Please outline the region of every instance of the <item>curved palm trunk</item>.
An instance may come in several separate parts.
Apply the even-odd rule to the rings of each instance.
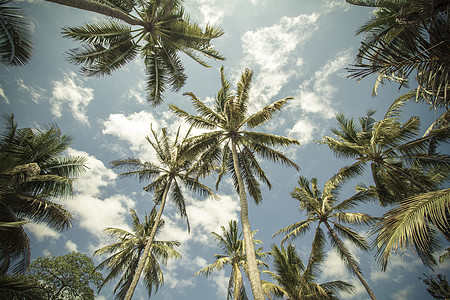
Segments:
[[[374,294],[365,280],[355,264],[348,259],[350,257],[350,253],[349,252],[342,241],[337,235],[328,223],[326,221],[322,223],[324,223],[328,230],[334,238],[337,243],[344,254],[347,258],[349,264],[364,287],[372,300],[376,300],[376,298]]]
[[[151,246],[154,240],[159,222],[161,218],[164,208],[173,177],[169,177],[169,180],[166,187],[161,201],[161,205],[155,218],[154,225],[151,232],[141,257],[139,261],[139,264],[133,277],[133,279],[127,292],[124,300],[131,300],[132,297],[139,280],[141,274],[143,269],[144,269],[145,263],[148,257],[150,252]]]
[[[131,25],[139,25],[147,28],[150,25],[141,20],[137,19],[126,13],[118,9],[110,7],[110,6],[99,3],[92,0],[46,0],[46,1],[66,6],[81,9],[87,11],[93,12],[118,19],[119,19]]]
[[[246,256],[248,267],[248,274],[253,294],[254,300],[263,300],[265,299],[261,282],[260,275],[259,271],[257,266],[256,257],[252,235],[252,231],[250,225],[248,213],[248,205],[244,182],[239,167],[238,158],[235,141],[233,139],[231,144],[232,148],[233,162],[236,175],[238,181],[241,212],[241,221],[245,244]]]

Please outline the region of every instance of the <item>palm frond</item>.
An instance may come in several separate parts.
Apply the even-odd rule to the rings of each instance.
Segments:
[[[383,269],[385,269],[392,253],[398,251],[402,252],[408,249],[415,249],[426,253],[431,251],[436,245],[435,239],[431,225],[441,228],[449,228],[448,217],[450,209],[450,189],[445,189],[417,195],[401,201],[399,205],[386,213],[383,218],[373,229],[373,233],[378,233],[375,242],[378,248],[377,253],[378,262]]]
[[[291,97],[286,97],[288,98],[281,99],[273,103],[266,106],[262,109],[248,117],[245,121],[245,122],[250,128],[254,128],[263,124],[269,121],[274,117],[277,112],[281,111],[282,107],[286,104],[291,100],[294,99]]]
[[[33,50],[31,24],[24,16],[21,9],[12,1],[8,0],[0,0],[0,61],[3,65],[10,66],[22,66],[29,62],[31,58]]]

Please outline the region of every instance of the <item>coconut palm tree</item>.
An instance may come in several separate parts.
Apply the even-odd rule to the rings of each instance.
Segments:
[[[192,93],[188,93],[198,114],[192,115],[174,105],[169,106],[174,113],[195,127],[211,130],[192,139],[194,143],[209,146],[210,150],[204,153],[204,161],[212,158],[221,160],[221,165],[217,181],[216,189],[224,174],[230,171],[236,189],[239,195],[241,211],[241,221],[246,248],[245,251],[247,260],[249,276],[254,298],[258,300],[264,299],[252,238],[252,232],[249,220],[248,206],[246,189],[255,202],[259,203],[262,199],[258,178],[271,188],[271,184],[256,158],[256,154],[264,158],[299,170],[296,164],[281,152],[270,147],[300,145],[296,139],[250,130],[269,122],[275,115],[291,98],[285,98],[277,101],[248,116],[249,94],[253,72],[247,69],[242,75],[235,92],[230,91],[230,84],[225,77],[222,66],[220,73],[222,86],[218,93],[213,108],[209,107]]]
[[[131,209],[130,212],[132,219],[132,232],[118,228],[107,228],[103,231],[117,240],[115,242],[95,251],[94,255],[112,254],[95,268],[98,269],[106,269],[109,273],[103,282],[101,288],[116,278],[121,277],[114,290],[116,294],[116,299],[124,299],[127,291],[130,286],[137,268],[140,261],[144,261],[144,279],[147,289],[149,298],[154,289],[155,294],[164,281],[163,273],[160,267],[160,263],[166,264],[169,259],[179,259],[181,256],[174,248],[181,244],[177,241],[162,241],[152,240],[148,256],[144,256],[143,252],[150,240],[149,238],[154,227],[158,233],[163,227],[165,222],[161,219],[156,224],[156,217],[157,213],[154,207],[150,215],[146,215],[142,224],[136,212]]]
[[[450,62],[448,58],[450,51],[448,10],[450,6],[447,1],[440,0],[432,1],[416,0],[404,1],[382,0],[346,0],[351,4],[377,8],[372,17],[358,29],[357,34],[364,34],[365,38],[362,43],[356,58],[356,64],[348,70],[352,73],[350,77],[361,79],[372,74],[379,74],[374,89],[375,95],[379,84],[391,79],[405,85],[414,72],[418,87],[405,96],[409,99],[424,101],[434,107],[442,107],[447,109],[439,121],[448,121],[448,95],[450,88],[448,77]]]
[[[108,75],[133,60],[138,56],[142,57],[145,65],[147,98],[148,102],[155,106],[163,101],[163,92],[169,87],[174,91],[178,91],[185,83],[187,78],[179,53],[183,53],[206,67],[210,67],[201,57],[208,57],[220,60],[224,59],[214,48],[211,44],[211,40],[222,36],[223,32],[220,28],[207,25],[203,31],[196,23],[190,21],[183,8],[181,0],[120,1],[86,0],[69,1],[65,0],[48,0],[48,1],[89,11],[113,18],[94,21],[77,27],[63,27],[63,36],[77,40],[81,43],[81,47],[69,51],[69,61],[75,64],[82,65],[81,72],[88,76],[101,76]]]
[[[322,144],[326,144],[337,157],[355,159],[356,161],[350,166],[343,168],[348,172],[360,173],[365,169],[366,165],[370,164],[373,180],[377,188],[380,204],[385,205],[397,202],[402,199],[421,193],[428,192],[438,189],[440,184],[447,176],[450,164],[450,156],[435,151],[441,142],[445,142],[449,138],[450,130],[446,127],[434,130],[424,137],[419,137],[420,123],[419,117],[412,117],[402,124],[400,117],[400,109],[404,102],[395,102],[389,109],[382,120],[376,121],[373,117],[374,111],[369,111],[366,117],[359,118],[359,127],[352,119],[348,119],[342,114],[337,115],[338,128],[330,129],[337,137],[323,137]]]
[[[330,240],[332,245],[350,271],[357,276],[369,295],[371,299],[376,299],[371,289],[363,277],[359,266],[355,258],[349,251],[340,237],[343,237],[363,251],[368,251],[370,248],[366,240],[354,230],[343,224],[358,225],[373,225],[377,219],[367,214],[346,212],[347,210],[373,198],[374,194],[373,190],[369,188],[358,187],[358,192],[354,195],[340,202],[339,203],[337,198],[339,189],[346,180],[338,174],[326,182],[322,191],[319,190],[317,178],[313,178],[310,183],[305,177],[300,176],[298,183],[299,184],[290,195],[295,199],[299,201],[301,211],[306,211],[307,218],[286,227],[278,231],[273,235],[286,234],[281,243],[303,234],[310,229],[313,223],[317,224],[315,235],[315,239],[321,241],[323,234],[321,227],[322,223],[328,231]]]
[[[189,132],[182,139],[180,136],[180,127],[173,141],[168,135],[167,130],[163,128],[160,136],[151,128],[153,139],[146,137],[147,140],[156,153],[156,160],[160,163],[150,162],[143,162],[137,158],[130,158],[112,161],[111,164],[114,168],[125,168],[129,171],[121,174],[122,177],[137,177],[140,181],[151,182],[142,189],[149,192],[154,192],[154,200],[156,204],[160,206],[154,222],[158,224],[163,213],[166,202],[169,196],[174,202],[182,218],[186,219],[188,228],[190,230],[188,218],[186,211],[186,203],[181,189],[181,185],[194,192],[202,196],[215,196],[211,189],[198,181],[199,177],[209,175],[212,170],[212,166],[198,159],[198,157],[202,150],[201,147],[194,146],[187,139]],[[139,280],[140,275],[145,265],[145,260],[141,260],[137,268],[125,299],[130,300]],[[144,257],[148,256],[158,227],[153,227],[148,238],[148,242],[142,255]]]
[[[313,248],[307,266],[305,266],[296,251],[294,246],[290,244],[285,248],[282,246],[279,248],[274,244],[270,253],[273,257],[274,271],[263,271],[275,280],[276,284],[264,281],[263,286],[268,294],[270,299],[272,299],[271,295],[279,297],[285,297],[291,300],[310,300],[333,299],[338,299],[336,295],[339,291],[353,294],[355,290],[354,286],[344,281],[334,281],[318,284],[314,281],[320,273],[320,265],[323,261],[324,254],[323,247],[324,237],[322,233],[320,237],[316,236],[313,244]]]
[[[56,125],[36,129],[28,128],[18,128],[13,115],[5,116],[5,128],[0,137],[0,222],[9,226],[2,226],[0,238],[0,268],[2,275],[8,270],[11,262],[16,261],[13,272],[25,271],[30,261],[30,246],[28,237],[23,228],[24,221],[42,222],[56,230],[65,230],[70,227],[73,217],[63,206],[54,201],[72,195],[72,183],[75,177],[84,171],[86,158],[74,156],[61,155],[70,145],[71,137],[62,134]]]
[[[21,66],[26,64],[31,58],[33,49],[31,25],[29,21],[24,17],[21,9],[11,0],[0,0],[0,63],[6,66]]]
[[[195,273],[194,276],[202,274],[208,277],[216,270],[219,271],[226,265],[231,265],[232,269],[228,286],[228,292],[227,299],[244,300],[248,299],[246,294],[242,276],[241,267],[246,273],[247,267],[245,252],[244,241],[242,237],[242,233],[239,233],[237,227],[237,222],[233,220],[228,223],[228,227],[221,226],[222,232],[221,234],[213,232],[214,238],[218,243],[223,254],[215,254],[216,261],[212,264]],[[263,247],[256,249],[256,254],[258,266],[263,267],[268,267],[262,260],[267,256],[267,253],[261,252]],[[263,244],[259,239],[253,239],[254,244]]]

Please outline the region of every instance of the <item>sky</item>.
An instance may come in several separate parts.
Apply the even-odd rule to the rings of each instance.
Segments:
[[[210,104],[220,87],[219,67],[224,66],[226,76],[234,87],[241,73],[247,68],[254,70],[249,111],[253,112],[274,101],[287,97],[294,98],[271,123],[264,126],[261,130],[298,139],[302,145],[282,150],[301,167],[300,172],[265,161],[261,163],[273,185],[272,190],[262,187],[263,201],[258,205],[250,202],[250,222],[267,252],[274,243],[278,246],[283,236],[272,238],[272,233],[306,217],[298,208],[298,202],[289,197],[300,175],[310,178],[318,178],[320,186],[349,162],[335,157],[329,149],[314,142],[332,134],[329,129],[336,125],[335,114],[342,113],[355,119],[365,115],[368,108],[377,110],[376,118],[380,120],[394,99],[406,91],[393,84],[382,86],[377,97],[372,97],[373,76],[359,82],[348,78],[346,69],[353,61],[361,38],[353,33],[369,18],[372,9],[347,5],[344,0],[185,0],[185,7],[192,20],[204,26],[208,23],[221,27],[226,34],[212,42],[216,49],[227,59],[222,62],[210,61],[212,68],[205,68],[185,57],[181,57],[189,79],[179,93],[166,92],[163,105],[153,107],[146,103],[143,61],[136,59],[108,77],[84,78],[77,67],[66,62],[67,51],[78,46],[77,42],[61,37],[61,27],[79,25],[101,17],[95,14],[38,0],[18,2],[33,25],[34,54],[30,63],[24,67],[4,68],[0,70],[0,113],[13,113],[20,127],[35,127],[55,122],[65,134],[72,135],[73,141],[66,154],[87,156],[89,169],[74,182],[74,197],[60,201],[77,218],[72,228],[64,232],[56,232],[42,224],[27,224],[26,229],[31,240],[32,258],[50,254],[57,256],[76,250],[92,257],[94,250],[112,242],[101,230],[109,227],[130,228],[130,209],[136,210],[141,219],[153,206],[151,195],[141,190],[145,184],[131,178],[119,178],[120,170],[111,169],[109,163],[113,160],[137,156],[143,161],[153,161],[155,156],[145,138],[150,133],[150,124],[157,132],[163,127],[174,133],[180,125],[184,132],[187,127],[168,110],[168,104],[174,104],[194,114],[193,106],[183,92],[192,92],[204,101]],[[165,228],[157,238],[164,240],[177,240],[182,243],[178,250],[183,257],[163,268],[165,284],[151,299],[225,299],[230,269],[226,268],[208,277],[193,277],[194,273],[213,262],[215,253],[220,253],[211,232],[218,232],[231,220],[238,220],[240,208],[230,177],[225,177],[217,192],[221,200],[201,199],[186,193],[187,209],[191,227],[190,234],[170,201],[164,212]],[[347,245],[361,265],[363,274],[378,299],[406,300],[431,299],[419,277],[432,273],[411,253],[392,257],[385,273],[376,266],[374,251],[366,253]],[[318,283],[334,280],[345,280],[355,285],[357,290],[355,295],[340,294],[341,299],[369,299],[358,279],[349,273],[328,244],[326,257]],[[436,117],[435,113],[421,104],[411,103],[404,110],[405,119],[415,114],[421,116],[423,131]],[[307,261],[313,233],[293,241],[302,259]],[[346,185],[341,193],[341,199],[351,196],[357,183],[371,184],[368,175]],[[372,204],[357,209],[380,217],[386,209]],[[98,294],[98,300],[110,299],[114,284],[109,284]],[[142,281],[135,292],[134,299],[148,299]],[[435,271],[442,274],[449,274],[450,267],[448,263]],[[202,181],[213,188],[216,177]],[[99,263],[103,257],[94,257],[94,263]],[[247,293],[251,295],[250,285],[246,282]],[[368,228],[357,228],[364,235]]]

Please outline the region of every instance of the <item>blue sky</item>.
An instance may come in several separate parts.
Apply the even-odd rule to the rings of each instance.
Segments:
[[[228,79],[234,84],[246,67],[254,71],[250,110],[254,111],[278,99],[290,96],[295,98],[264,130],[298,139],[302,145],[284,150],[302,168],[299,172],[266,162],[262,163],[273,185],[272,191],[263,187],[263,202],[259,205],[250,204],[251,225],[267,251],[273,243],[279,244],[281,237],[271,239],[274,232],[305,217],[289,194],[296,185],[299,175],[318,178],[321,185],[348,162],[334,158],[328,149],[313,142],[331,134],[329,128],[335,126],[335,113],[357,118],[364,115],[368,109],[377,109],[377,118],[381,118],[393,100],[401,94],[395,85],[383,86],[375,99],[371,95],[374,78],[368,78],[360,82],[346,78],[345,67],[352,63],[361,38],[353,34],[370,15],[371,9],[350,6],[343,0],[271,0],[185,0],[185,9],[192,19],[204,26],[207,22],[221,27],[226,34],[212,43],[227,60],[223,62],[211,62],[212,68],[207,69],[182,56],[189,79],[179,93],[165,93],[165,103],[155,108],[145,102],[143,62],[138,59],[106,78],[86,78],[79,74],[79,68],[67,63],[64,52],[79,45],[60,34],[62,26],[79,25],[99,17],[94,14],[38,0],[19,3],[33,24],[35,49],[32,60],[26,67],[2,69],[0,73],[0,108],[2,113],[14,112],[20,127],[57,123],[63,132],[74,137],[68,154],[88,156],[89,170],[76,181],[74,197],[61,201],[77,218],[73,228],[66,232],[56,232],[40,224],[26,226],[31,240],[33,258],[51,253],[56,256],[75,250],[92,256],[93,252],[110,241],[101,231],[107,227],[129,228],[129,208],[135,209],[141,217],[152,208],[151,196],[143,191],[137,180],[118,178],[118,171],[109,168],[109,161],[129,157],[151,160],[155,157],[144,137],[150,134],[150,123],[156,131],[166,126],[172,133],[180,126],[187,127],[168,110],[167,105],[174,104],[193,113],[190,102],[183,92],[193,92],[204,101],[211,101],[220,87],[219,69],[223,65]],[[187,198],[191,231],[189,235],[170,202],[165,211],[166,228],[158,238],[180,240],[183,259],[170,262],[164,270],[165,284],[152,299],[225,299],[230,269],[226,269],[207,278],[191,275],[213,261],[213,254],[218,252],[210,231],[220,232],[220,226],[239,217],[238,199],[232,188],[230,178],[225,178],[217,192],[222,200]],[[381,272],[376,265],[373,252],[365,253],[350,247],[361,264],[363,273],[378,299],[431,299],[418,277],[429,272],[414,255],[394,256],[386,272]],[[366,293],[355,277],[350,276],[330,247],[319,282],[333,280],[346,280],[358,287],[355,296],[341,295],[341,299],[368,299]],[[420,114],[424,130],[435,118],[434,112],[419,104],[409,104],[405,109],[405,117]],[[302,258],[307,261],[312,235],[306,235],[294,242]],[[385,209],[370,204],[360,209],[379,217]],[[99,295],[98,299],[109,299],[113,285],[108,285]],[[140,283],[134,299],[146,299],[146,290]],[[341,194],[343,199],[354,191],[352,184],[347,184]],[[354,181],[372,184],[367,175]],[[450,267],[448,263],[437,271],[449,274]],[[212,187],[216,178],[208,178],[204,181]],[[357,228],[362,234],[366,228]]]

